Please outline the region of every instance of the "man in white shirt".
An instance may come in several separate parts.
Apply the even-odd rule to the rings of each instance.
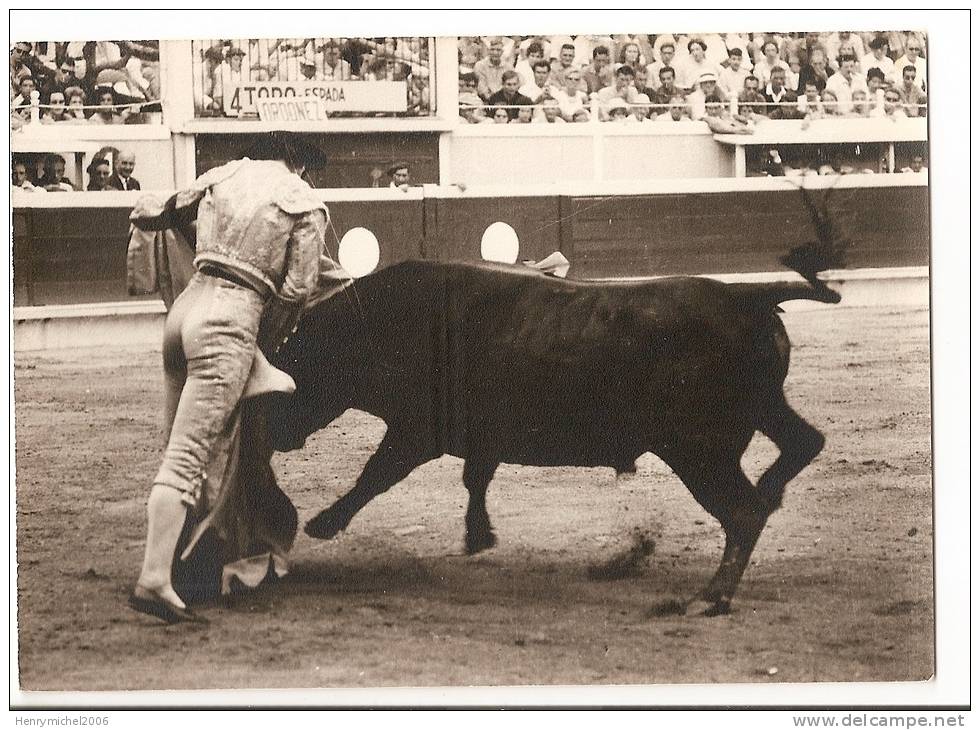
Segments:
[[[550,64],[542,58],[534,62],[533,69],[533,77],[531,81],[519,87],[519,93],[529,98],[535,105],[539,105],[547,98],[551,98],[551,93],[549,87]]]
[[[530,84],[534,79],[534,74],[533,67],[538,61],[545,60],[545,52],[543,44],[537,41],[533,41],[527,46],[526,53],[526,57],[522,59],[515,64],[515,68],[520,78],[522,85]]]
[[[895,68],[898,73],[902,73],[906,66],[911,65],[916,68],[915,83],[924,91],[926,87],[927,74],[926,59],[922,57],[922,44],[920,40],[913,35],[909,39],[906,46],[906,53],[895,61]]]
[[[828,78],[825,89],[831,90],[838,100],[838,110],[840,114],[847,114],[853,109],[852,98],[853,91],[860,89],[867,93],[868,89],[865,80],[856,71],[856,60],[850,56],[841,56],[839,71]]]
[[[322,80],[346,80],[351,78],[352,74],[350,63],[341,58],[342,50],[340,46],[336,41],[331,40],[323,45],[323,54],[324,60],[322,72]]]
[[[729,50],[729,66],[721,69],[718,84],[727,97],[737,96],[744,87],[744,79],[751,74],[748,63],[744,61],[742,48],[736,47]]]
[[[600,104],[600,115],[603,121],[608,120],[611,109],[611,102],[616,99],[620,99],[625,102],[621,107],[628,110],[628,105],[634,103],[639,93],[633,84],[634,72],[630,66],[621,66],[615,73],[613,85],[602,89],[596,94],[596,98]]]
[[[675,56],[675,45],[672,40],[665,42],[659,46],[660,59],[648,65],[647,70],[648,79],[651,87],[656,90],[660,87],[661,83],[659,79],[660,70],[665,67],[669,67],[673,68],[672,64]]]
[[[894,63],[887,55],[888,47],[887,40],[882,36],[876,36],[870,43],[871,53],[864,56],[861,60],[861,71],[862,75],[866,76],[870,70],[876,68],[881,70],[884,75],[886,84],[891,85],[895,84]]]

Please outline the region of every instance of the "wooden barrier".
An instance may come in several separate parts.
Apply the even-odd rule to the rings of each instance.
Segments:
[[[500,220],[513,226],[521,241],[521,259],[539,259],[558,249],[572,261],[570,276],[578,278],[780,271],[779,255],[815,236],[794,184],[783,178],[752,179],[662,181],[645,185],[629,184],[542,186],[525,190],[486,188],[463,191],[451,186],[414,188],[407,193],[396,190],[322,190],[338,238],[355,225],[373,230],[381,247],[381,267],[409,258],[480,260],[480,240],[487,226]],[[60,196],[16,196],[13,210],[15,306],[126,300],[125,275],[128,215],[139,193],[71,193]],[[833,193],[831,208],[844,235],[852,239],[849,268],[924,266],[929,263],[929,203],[927,181],[920,175],[842,177]],[[834,180],[807,178],[807,187],[829,187]],[[328,248],[335,253],[337,242],[329,235]]]

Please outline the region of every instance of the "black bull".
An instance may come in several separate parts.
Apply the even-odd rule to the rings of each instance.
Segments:
[[[297,393],[269,404],[269,432],[275,449],[300,448],[306,437],[354,407],[386,421],[387,433],[350,491],[306,525],[308,535],[327,539],[344,530],[360,509],[426,462],[447,453],[464,459],[463,482],[470,495],[466,516],[466,549],[472,553],[494,546],[495,539],[486,509],[486,491],[498,464],[629,468],[638,456],[652,451],[671,467],[698,501],[724,527],[726,542],[720,566],[704,590],[689,602],[671,604],[679,612],[705,601],[707,613],[726,612],[768,515],[780,505],[786,485],[820,452],[825,438],[787,405],[783,390],[791,346],[778,314],[778,303],[795,298],[837,302],[840,296],[826,288],[803,283],[727,284],[703,278],[682,277],[640,282],[574,282],[506,266],[405,262],[362,278],[353,288],[312,308],[277,357],[277,365],[294,376]],[[776,443],[781,453],[754,486],[743,472],[739,460],[757,430]]]

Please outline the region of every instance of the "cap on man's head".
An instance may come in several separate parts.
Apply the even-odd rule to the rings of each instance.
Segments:
[[[227,50],[226,55],[227,57],[238,56],[245,56],[246,52],[242,48],[238,46],[232,46]]]
[[[698,83],[713,82],[717,82],[719,77],[713,72],[708,71],[701,74],[698,78]]]
[[[729,50],[729,56],[735,56],[742,57],[743,55],[741,48],[737,47],[736,47]]]
[[[389,176],[393,176],[398,170],[403,169],[408,169],[409,165],[407,163],[399,162],[394,164],[388,168],[387,173]]]

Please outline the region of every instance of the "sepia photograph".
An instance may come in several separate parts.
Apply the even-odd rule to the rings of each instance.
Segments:
[[[954,382],[938,376],[935,346],[948,338],[933,258],[939,246],[932,158],[944,128],[932,106],[954,88],[942,33],[969,14],[873,12],[500,12],[399,15],[332,12],[78,11],[71,22],[48,11],[10,13],[11,317],[10,487],[11,706],[407,705],[897,705],[962,704],[962,657],[945,651],[950,635],[968,636],[967,585],[949,610],[939,514],[958,514],[945,538],[967,540],[969,473],[940,472],[939,398]],[[961,231],[958,256],[964,271],[970,238]]]

